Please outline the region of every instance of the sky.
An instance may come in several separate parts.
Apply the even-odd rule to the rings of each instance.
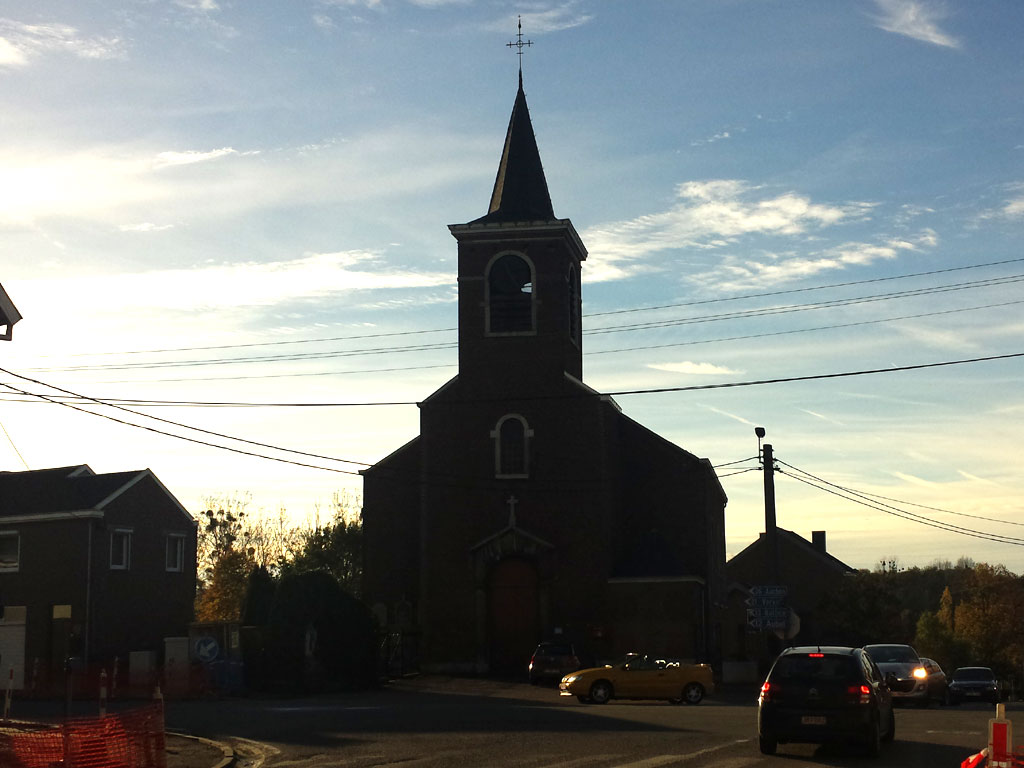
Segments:
[[[775,483],[778,525],[806,537],[825,529],[829,552],[855,568],[873,568],[884,559],[908,568],[967,557],[1024,573],[1023,353],[1024,205],[1024,5],[1016,0],[958,3],[933,0],[738,0],[502,2],[456,0],[5,0],[0,18],[0,282],[23,316],[0,350],[0,470],[88,464],[99,473],[150,468],[188,510],[199,513],[216,497],[251,497],[250,511],[307,523],[325,514],[335,493],[358,493],[361,470],[417,436],[419,402],[456,374],[456,244],[446,227],[485,214],[516,89],[519,64],[556,216],[570,218],[590,253],[583,269],[585,383],[613,396],[628,416],[716,466],[726,494],[727,553],[738,553],[764,530],[764,494],[754,427],[761,426],[778,462]]]

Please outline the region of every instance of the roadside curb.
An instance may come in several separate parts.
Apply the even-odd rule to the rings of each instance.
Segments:
[[[227,744],[209,739],[179,732],[167,731],[165,735],[177,738],[189,739],[221,751],[223,756],[222,759],[210,768],[229,768],[234,765],[236,758],[235,752],[231,746]]]

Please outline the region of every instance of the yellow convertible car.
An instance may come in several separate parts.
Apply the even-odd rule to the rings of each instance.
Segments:
[[[675,704],[683,703],[696,704],[714,690],[712,668],[706,664],[691,664],[631,653],[615,664],[579,670],[563,677],[559,685],[560,695],[575,696],[581,701],[603,704],[612,699],[663,699]]]

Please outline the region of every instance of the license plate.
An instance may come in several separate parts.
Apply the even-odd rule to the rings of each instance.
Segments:
[[[967,694],[965,695],[970,696],[977,697],[981,695],[979,691],[969,691],[965,693]]]
[[[806,715],[801,717],[801,725],[826,725],[826,717],[822,716],[812,716]]]

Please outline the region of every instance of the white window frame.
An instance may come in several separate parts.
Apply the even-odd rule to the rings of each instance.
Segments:
[[[115,527],[110,529],[110,570],[129,570],[131,566],[132,534],[134,529],[123,527]],[[119,540],[120,547],[115,546]],[[119,555],[116,561],[115,554]]]
[[[165,539],[165,570],[168,572],[182,572],[184,569],[184,555],[185,535],[180,533],[167,533]],[[174,547],[175,563],[170,562],[172,542]]]
[[[485,278],[485,336],[526,336],[537,335],[537,293],[536,278],[537,272],[535,264],[524,252],[512,250],[507,250],[496,254],[491,258],[486,266],[484,274]],[[523,286],[528,285],[531,289],[527,292],[530,298],[530,328],[512,331],[504,330],[493,330],[492,325],[492,303],[491,290],[492,270],[496,263],[507,256],[513,256],[524,262],[528,266],[530,273],[530,281]]]
[[[521,479],[529,477],[530,465],[530,442],[535,432],[529,426],[527,421],[521,414],[507,414],[500,418],[495,427],[490,434],[494,441],[495,478],[503,479]],[[502,428],[508,420],[515,420],[521,423],[523,430],[523,449],[522,460],[524,472],[520,473],[502,473],[502,445],[501,436]]]
[[[15,542],[15,555],[13,564],[6,564],[0,563],[0,572],[7,573],[18,572],[20,569],[20,533],[15,530],[0,531],[0,538],[13,538]]]

